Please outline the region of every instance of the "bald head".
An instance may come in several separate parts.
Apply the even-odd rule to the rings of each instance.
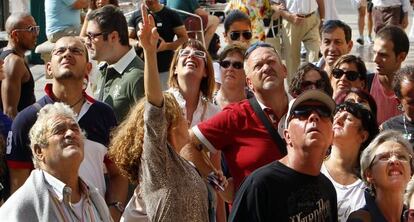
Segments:
[[[10,35],[13,30],[16,29],[25,28],[24,25],[25,20],[30,19],[34,19],[29,13],[21,12],[17,12],[19,13],[14,13],[9,16],[6,21],[5,28],[7,33]]]

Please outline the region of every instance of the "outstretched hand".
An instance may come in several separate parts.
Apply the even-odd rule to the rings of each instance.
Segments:
[[[141,47],[146,51],[154,50],[155,52],[157,49],[157,45],[159,37],[159,35],[155,26],[154,17],[150,14],[148,14],[147,10],[144,5],[145,4],[141,4],[141,8],[142,20],[143,21],[138,24],[139,26],[138,36],[140,43]]]

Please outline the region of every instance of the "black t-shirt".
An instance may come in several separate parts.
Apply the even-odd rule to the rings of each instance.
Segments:
[[[165,6],[158,12],[154,13],[149,11],[149,13],[153,15],[157,28],[157,30],[161,38],[166,42],[173,42],[175,35],[174,29],[184,25],[180,17],[176,12]],[[160,72],[165,72],[169,70],[170,65],[173,55],[174,51],[169,50],[167,51],[157,52],[157,60],[158,68]],[[134,28],[138,32],[138,25],[142,19],[140,10],[134,12],[128,22],[128,27]]]
[[[278,161],[275,161],[256,170],[244,181],[236,196],[229,221],[245,222],[286,221],[338,221],[336,191],[330,180],[322,174],[315,176],[306,175],[298,172],[286,166]]]
[[[414,147],[414,122],[409,121],[406,117],[404,122],[404,114],[402,114],[391,118],[383,123],[382,126],[383,130],[386,130],[390,129],[398,131],[402,133],[405,138],[409,140],[409,141]]]

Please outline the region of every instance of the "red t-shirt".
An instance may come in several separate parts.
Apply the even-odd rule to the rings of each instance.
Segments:
[[[394,92],[392,91],[386,92],[386,89],[383,88],[381,84],[378,77],[378,74],[375,74],[373,79],[370,93],[376,102],[378,108],[377,115],[377,121],[378,125],[380,125],[387,120],[402,113],[398,108],[399,103],[397,98]]]
[[[197,137],[211,152],[222,151],[224,155],[234,182],[236,192],[245,177],[258,168],[282,157],[280,153],[277,145],[273,140],[259,118],[255,113],[248,100],[243,101],[229,105],[216,115],[192,128],[193,132]]]

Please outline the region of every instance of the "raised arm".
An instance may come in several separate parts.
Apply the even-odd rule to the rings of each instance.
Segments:
[[[158,107],[162,106],[163,98],[157,65],[157,60],[156,56],[157,50],[157,44],[159,37],[155,24],[154,19],[152,15],[148,15],[147,11],[144,6],[144,4],[141,4],[142,21],[139,26],[138,36],[142,47],[144,51],[144,58],[145,62],[144,73],[144,83],[145,95],[148,102]]]

